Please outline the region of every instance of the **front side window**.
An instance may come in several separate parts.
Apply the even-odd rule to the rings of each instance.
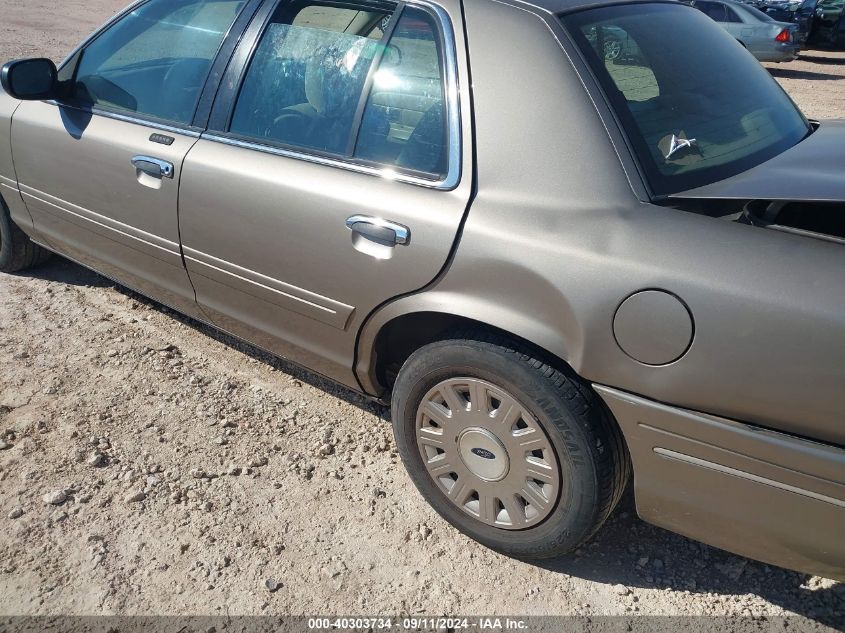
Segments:
[[[183,124],[190,124],[212,62],[245,0],[152,0],[141,5],[113,25],[84,49],[77,64],[72,98],[83,103]]]
[[[808,122],[780,87],[752,56],[746,54],[732,36],[701,14],[685,6],[664,3],[619,5],[567,14],[561,18],[584,55],[623,126],[655,194],[664,195],[704,185],[738,174],[771,158],[800,142],[811,130]],[[608,60],[602,34],[614,36],[625,32],[626,54]]]
[[[428,12],[408,6],[398,15],[380,8],[353,8],[302,2],[282,5],[268,25],[250,62],[232,116],[229,132],[237,136],[296,149],[312,150],[340,157],[439,176],[445,173],[447,159],[441,46],[436,20]]]

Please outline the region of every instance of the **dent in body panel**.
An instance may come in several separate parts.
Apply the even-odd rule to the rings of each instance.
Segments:
[[[644,520],[718,547],[767,562],[841,580],[845,579],[845,544],[840,537],[845,526],[845,450],[713,416],[671,407],[600,385],[594,385],[618,421],[633,460],[635,480],[635,493],[638,512]],[[806,531],[806,524],[816,525],[815,532]]]
[[[559,45],[538,17],[503,5],[467,1],[470,55],[486,63],[473,65],[479,188],[450,268],[432,288],[383,309],[390,318],[424,310],[451,312],[501,328],[536,344],[570,364],[582,377],[661,401],[833,443],[845,444],[841,413],[845,407],[845,287],[845,249],[838,245],[640,202],[632,190],[599,115]],[[682,359],[652,368],[624,354],[613,336],[613,316],[626,297],[645,289],[664,290],[682,299],[695,323],[695,339]],[[377,313],[361,335],[359,373],[365,383],[374,363],[367,346],[388,319]],[[524,46],[503,56],[493,28],[506,19]],[[543,102],[526,108],[524,94],[544,94]],[[520,90],[513,90],[513,77],[520,77]],[[443,297],[460,298],[447,306]]]

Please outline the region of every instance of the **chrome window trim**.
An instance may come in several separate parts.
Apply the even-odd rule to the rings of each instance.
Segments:
[[[146,127],[190,137],[195,138],[199,138],[201,134],[198,128],[180,127],[155,121],[151,119],[142,118],[134,116],[121,114],[116,112],[95,107],[81,107],[53,100],[49,100],[44,102],[61,108],[66,108],[81,112],[113,119]]]
[[[460,182],[462,171],[462,134],[460,96],[457,59],[457,47],[452,22],[447,12],[440,6],[426,0],[411,0],[405,5],[425,7],[434,14],[440,26],[443,42],[444,89],[447,112],[447,121],[448,167],[446,175],[440,179],[428,179],[403,172],[400,168],[388,165],[378,166],[367,164],[353,158],[328,157],[308,152],[307,148],[294,149],[262,144],[259,140],[249,141],[218,133],[202,133],[201,138],[205,140],[326,166],[333,167],[417,186],[447,191],[455,189]]]

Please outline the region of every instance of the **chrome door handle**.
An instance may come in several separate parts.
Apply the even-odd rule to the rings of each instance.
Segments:
[[[406,226],[376,217],[361,215],[354,215],[346,219],[346,226],[352,231],[360,234],[374,241],[381,243],[404,245],[408,244],[410,240],[410,229]]]
[[[155,178],[173,178],[174,174],[174,167],[172,163],[152,157],[143,155],[136,155],[131,160],[131,164],[137,169]]]

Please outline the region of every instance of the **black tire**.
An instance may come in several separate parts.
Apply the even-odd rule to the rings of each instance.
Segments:
[[[11,273],[26,269],[44,262],[51,256],[50,252],[31,241],[29,237],[11,220],[9,211],[4,201],[0,198],[0,272]]]
[[[497,335],[482,333],[463,333],[458,337],[429,344],[412,354],[399,372],[392,394],[392,419],[398,450],[412,480],[423,496],[441,516],[463,533],[486,546],[509,556],[530,559],[555,557],[576,549],[591,537],[607,519],[624,492],[630,473],[630,461],[621,433],[604,405],[590,387],[570,371],[558,369],[520,348],[519,344]],[[454,505],[427,472],[416,442],[417,411],[425,394],[441,381],[457,377],[476,378],[490,382],[507,391],[534,415],[551,441],[561,472],[561,484],[556,506],[540,524],[520,530],[505,530],[486,524]]]

